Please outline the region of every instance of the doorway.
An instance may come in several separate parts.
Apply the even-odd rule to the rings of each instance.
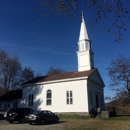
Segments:
[[[98,95],[95,95],[96,104],[96,108],[98,108],[99,104],[98,99]]]

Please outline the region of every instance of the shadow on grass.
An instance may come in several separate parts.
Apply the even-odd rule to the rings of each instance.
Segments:
[[[79,119],[86,120],[91,118],[86,116],[73,115],[59,115],[60,119],[64,120],[71,119]]]
[[[45,125],[50,125],[59,124],[67,122],[68,121],[63,121],[65,120],[61,121],[60,121],[56,123],[54,121],[52,122],[45,122],[44,126]],[[30,124],[28,122],[20,123],[17,121],[15,121],[12,123],[9,124]],[[42,125],[40,124],[34,124],[36,123],[32,124],[33,125]],[[7,122],[9,123],[8,120]]]
[[[130,115],[116,115],[115,117],[105,118],[101,118],[104,120],[130,120]]]
[[[52,122],[47,122],[43,125],[53,125],[57,124],[66,123],[68,121],[60,121],[56,123]],[[33,124],[31,125],[35,125],[38,126],[43,124]]]

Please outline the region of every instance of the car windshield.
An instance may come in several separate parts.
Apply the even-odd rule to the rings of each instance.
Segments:
[[[32,114],[39,114],[41,112],[39,111],[33,111]]]
[[[38,111],[37,110],[36,115],[42,115],[43,113],[43,111]]]

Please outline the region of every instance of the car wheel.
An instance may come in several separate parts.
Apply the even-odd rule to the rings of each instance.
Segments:
[[[56,117],[55,122],[58,123],[59,119],[60,118]]]
[[[43,118],[41,121],[41,125],[44,125],[45,124],[45,120]]]
[[[23,118],[18,122],[20,123],[24,123],[25,122],[25,118]]]
[[[13,123],[13,121],[9,121],[9,123]]]

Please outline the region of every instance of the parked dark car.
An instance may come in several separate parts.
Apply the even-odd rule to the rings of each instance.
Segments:
[[[17,122],[22,123],[26,122],[26,120],[25,116],[32,113],[36,113],[36,111],[35,111],[30,108],[14,108],[10,109],[7,113],[7,115],[6,120],[10,122],[8,123],[14,123],[12,122],[19,121]]]
[[[6,118],[6,117],[8,110],[0,110],[0,120]]]
[[[0,110],[0,120],[4,118],[5,111]]]
[[[55,114],[50,111],[46,110],[42,111],[38,112],[40,113],[34,114],[30,114],[26,116],[26,119],[29,124],[42,124],[42,125],[46,123],[47,122],[53,122],[57,123],[59,120],[59,119],[58,115]]]

